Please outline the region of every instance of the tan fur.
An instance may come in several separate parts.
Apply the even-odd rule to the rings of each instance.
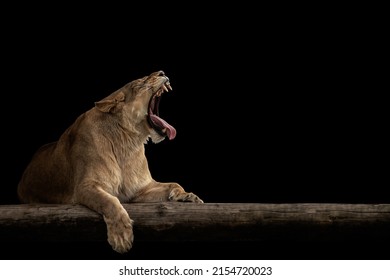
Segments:
[[[161,183],[154,180],[150,173],[147,160],[145,156],[144,145],[150,137],[155,144],[161,141],[166,137],[156,132],[147,122],[148,104],[153,95],[161,89],[163,85],[169,85],[169,80],[161,70],[148,76],[132,81],[102,100],[95,103],[95,107],[81,115],[61,136],[57,142],[46,144],[38,150],[25,170],[18,186],[18,195],[22,203],[79,203],[103,215],[107,228],[108,241],[114,250],[120,253],[128,252],[131,248],[133,241],[132,221],[121,203],[134,202],[186,201],[198,203],[204,203],[199,197],[192,193],[187,193],[178,183]]]

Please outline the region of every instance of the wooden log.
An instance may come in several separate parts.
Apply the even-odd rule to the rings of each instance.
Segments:
[[[225,241],[304,241],[381,240],[388,241],[390,234],[390,204],[368,204],[294,203],[271,204],[255,203],[209,203],[201,204],[169,202],[165,203],[145,203],[123,204],[134,222],[134,233],[137,241],[186,241],[208,241],[212,242]],[[0,242],[25,241],[106,241],[106,226],[103,219],[100,215],[81,205],[19,204],[21,205],[0,205]]]

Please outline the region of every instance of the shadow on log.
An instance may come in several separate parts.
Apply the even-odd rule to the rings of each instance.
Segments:
[[[280,241],[363,241],[367,240],[386,241],[390,235],[390,204],[327,204],[323,203],[285,204],[239,203],[212,203],[198,204],[174,202],[170,203],[145,203],[123,204],[134,221],[134,233],[137,241],[198,242],[222,242],[243,241],[247,242]],[[106,228],[103,218],[98,214],[81,205],[57,205],[45,204],[33,205],[22,204],[20,205],[0,205],[0,240],[4,242],[27,241],[53,241],[58,242],[63,241],[70,242],[83,241],[94,242],[107,241]]]

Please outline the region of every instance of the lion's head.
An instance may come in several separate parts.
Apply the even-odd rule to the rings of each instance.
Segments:
[[[102,100],[95,103],[95,107],[102,112],[116,115],[127,128],[133,131],[141,134],[150,137],[155,144],[167,137],[171,140],[175,138],[176,134],[176,129],[159,116],[159,104],[163,93],[172,89],[168,78],[163,71],[157,71],[149,75],[131,82]]]

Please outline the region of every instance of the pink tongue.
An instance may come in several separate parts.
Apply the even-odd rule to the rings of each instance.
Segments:
[[[166,133],[169,139],[170,140],[174,139],[176,135],[176,129],[165,121],[156,115],[152,114],[150,114],[150,117],[154,123],[166,129]]]

